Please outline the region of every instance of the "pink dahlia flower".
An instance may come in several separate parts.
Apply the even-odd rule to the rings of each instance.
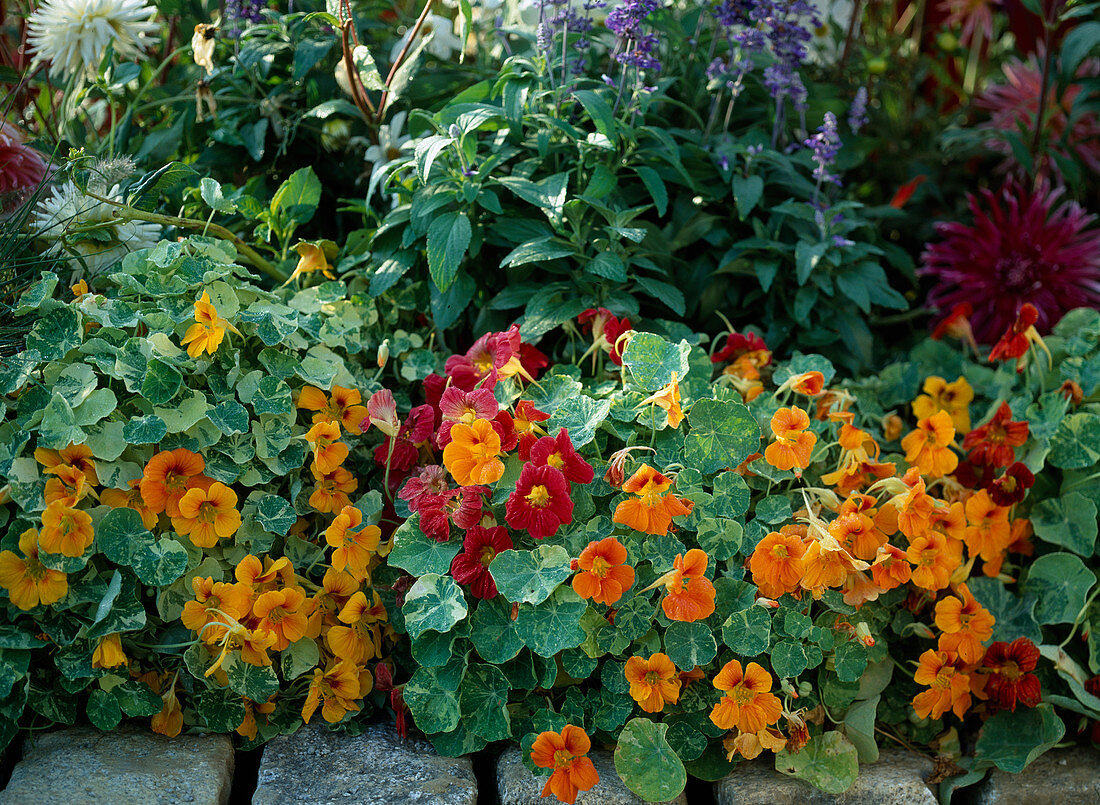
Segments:
[[[46,161],[40,153],[25,144],[23,136],[19,129],[0,119],[0,208],[8,205],[4,202],[18,202],[41,183],[47,171]]]
[[[1003,67],[1005,83],[992,85],[974,100],[976,106],[990,112],[991,120],[983,127],[1006,131],[1034,131],[1041,90],[1041,74],[1037,56],[1033,53],[1026,62],[1015,59],[1008,61]],[[1072,84],[1059,96],[1056,86],[1049,87],[1043,125],[1048,134],[1052,152],[1067,159],[1075,157],[1093,173],[1100,173],[1100,118],[1095,111],[1083,111],[1070,123],[1070,110],[1081,89],[1080,85]],[[1011,172],[1019,169],[1009,144],[1002,140],[990,140],[986,146],[1006,156],[1003,168]],[[1085,61],[1078,70],[1078,79],[1100,75],[1100,61],[1092,59]],[[1050,164],[1042,165],[1043,173],[1049,173],[1061,181],[1061,170],[1055,161],[1049,159]]]
[[[1078,203],[1061,198],[1065,190],[1043,184],[1033,193],[1014,180],[1008,180],[997,193],[983,189],[978,196],[968,195],[969,206],[974,218],[973,227],[957,222],[940,222],[935,227],[942,240],[925,246],[920,274],[937,278],[938,282],[928,295],[927,304],[938,309],[942,319],[957,305],[968,302],[974,306],[970,322],[978,342],[993,343],[1014,322],[1019,308],[1029,302],[1038,310],[1037,329],[1045,333],[1067,311],[1081,306],[1100,307],[1100,229],[1091,226],[1097,217],[1086,213]]]

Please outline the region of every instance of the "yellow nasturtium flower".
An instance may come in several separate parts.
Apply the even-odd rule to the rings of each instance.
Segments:
[[[194,303],[195,324],[188,329],[181,343],[186,346],[188,354],[193,358],[197,358],[204,352],[213,355],[221,344],[227,329],[240,336],[240,333],[232,324],[220,317],[215,307],[210,300],[208,292],[204,291],[201,298]]]

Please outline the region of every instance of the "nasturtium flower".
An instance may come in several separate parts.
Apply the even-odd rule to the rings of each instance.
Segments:
[[[918,685],[927,686],[928,690],[917,693],[912,702],[916,714],[921,718],[939,719],[950,710],[961,718],[970,706],[971,679],[969,675],[962,670],[962,665],[958,656],[952,652],[928,649],[920,657],[919,666],[913,676]]]
[[[345,661],[330,664],[326,669],[316,668],[301,714],[304,722],[308,724],[319,704],[322,708],[322,717],[329,723],[339,723],[348,712],[356,712],[360,709],[356,701],[364,695],[359,667]]]
[[[524,461],[529,460],[530,449],[541,436],[547,435],[545,431],[538,423],[548,421],[550,414],[538,410],[530,400],[520,400],[515,404],[514,413],[512,417],[514,430],[518,440],[518,454],[520,459]]]
[[[150,726],[152,731],[170,738],[175,738],[181,733],[183,725],[183,716],[182,707],[176,695],[174,681],[170,681],[161,696],[163,704],[161,711],[151,717]]]
[[[0,552],[0,586],[7,590],[10,602],[23,611],[31,610],[39,605],[47,606],[61,600],[68,594],[67,574],[45,567],[39,559],[38,531],[32,528],[25,531],[19,536],[18,547],[23,556],[7,550]]]
[[[100,502],[112,508],[132,508],[140,514],[144,527],[148,530],[152,530],[157,525],[158,515],[145,502],[140,489],[141,478],[128,481],[129,491],[112,488],[103,490],[100,496]]]
[[[42,528],[38,539],[41,549],[48,553],[59,553],[72,558],[81,557],[93,541],[94,535],[91,517],[87,512],[66,506],[62,503],[53,503],[46,508],[42,515]]]
[[[499,404],[491,390],[483,388],[466,391],[452,385],[444,391],[440,399],[438,407],[442,419],[436,435],[437,445],[444,447],[451,442],[450,429],[456,424],[472,425],[476,420],[481,419],[492,422],[500,412]]]
[[[1032,472],[1021,462],[1015,462],[1005,470],[1005,472],[990,483],[988,490],[993,502],[1000,506],[1008,507],[1023,500],[1028,490],[1033,486],[1035,478]]]
[[[362,581],[366,578],[370,561],[373,554],[377,552],[380,544],[381,530],[377,525],[362,526],[363,520],[362,512],[354,506],[345,506],[325,531],[325,538],[328,545],[334,548],[331,558],[332,567],[338,571],[346,570]]]
[[[924,590],[935,591],[946,588],[950,582],[951,575],[962,562],[962,544],[937,531],[931,530],[924,534],[913,538],[906,553],[906,558],[912,564],[911,582]]]
[[[591,749],[591,741],[581,727],[567,724],[560,733],[549,731],[542,732],[536,737],[531,750],[531,760],[536,766],[553,770],[542,791],[543,798],[552,794],[568,805],[574,803],[579,792],[591,790],[599,781],[599,775],[587,754]]]
[[[145,468],[140,484],[141,496],[150,511],[157,514],[165,512],[171,517],[179,517],[179,502],[189,489],[210,482],[203,475],[205,463],[201,456],[185,448],[178,448],[173,450],[159,452],[151,458]]]
[[[685,554],[678,554],[674,561],[674,569],[656,582],[664,585],[666,594],[661,603],[664,614],[671,620],[686,622],[694,622],[707,617],[714,612],[716,591],[712,583],[705,576],[709,559],[706,553],[699,549],[691,549]]]
[[[607,537],[598,541],[589,542],[575,562],[577,572],[572,581],[573,590],[583,598],[612,606],[622,597],[623,593],[633,585],[635,578],[634,568],[625,564],[627,557],[627,549],[614,537]]]
[[[826,589],[840,587],[849,575],[868,568],[866,563],[856,559],[829,534],[817,539],[810,539],[802,558],[803,575],[800,581],[802,588],[810,591],[815,599],[819,599]]]
[[[771,418],[770,427],[776,439],[765,450],[764,456],[767,463],[779,470],[804,469],[809,465],[811,454],[818,437],[808,429],[810,423],[808,413],[799,407],[782,407]]]
[[[879,547],[887,542],[887,536],[876,525],[872,516],[859,511],[845,511],[842,506],[841,514],[828,525],[828,532],[836,539],[839,544],[859,559],[870,561],[877,555]]]
[[[307,385],[302,388],[298,396],[297,407],[314,412],[312,423],[328,422],[338,424],[350,433],[355,434],[361,433],[361,423],[369,416],[367,407],[363,405],[359,390],[345,388],[335,384],[328,395],[320,389]]]
[[[739,754],[747,760],[752,760],[756,758],[766,750],[776,753],[788,747],[788,740],[777,728],[769,727],[754,733],[744,732],[729,735],[723,739],[723,748],[727,751],[727,762],[733,762],[735,756]]]
[[[263,559],[251,554],[246,554],[236,565],[234,572],[235,579],[253,589],[267,590],[278,585],[288,586],[295,584],[295,574],[289,559],[284,556],[274,560],[266,555]]]
[[[999,467],[1007,466],[1013,462],[1015,455],[1014,448],[1022,445],[1027,442],[1029,435],[1029,425],[1027,421],[1012,421],[1012,409],[1003,401],[990,421],[969,432],[963,440],[963,448],[969,452],[968,458],[972,464]]]
[[[496,597],[498,592],[495,581],[489,571],[489,565],[498,554],[513,547],[512,541],[508,534],[507,529],[501,526],[486,527],[475,525],[467,530],[464,538],[462,551],[455,556],[451,565],[451,574],[455,581],[461,584],[469,585],[471,594],[479,599],[491,599]]]
[[[711,709],[710,720],[719,728],[729,730],[736,729],[748,733],[755,733],[777,722],[782,714],[782,702],[771,692],[773,678],[759,663],[751,662],[744,669],[738,660],[731,660],[725,664],[713,681],[714,688],[724,692],[723,698]]]
[[[382,389],[373,393],[367,402],[368,419],[360,425],[364,431],[369,425],[373,425],[388,437],[392,438],[398,435],[401,428],[401,424],[396,407],[396,401],[391,391],[387,389]]]
[[[794,592],[799,588],[804,569],[802,559],[806,549],[802,536],[796,533],[770,532],[756,546],[750,559],[749,566],[753,581],[758,587],[762,595],[768,598],[777,599],[786,593]]]
[[[822,372],[814,370],[792,375],[777,388],[776,395],[788,391],[794,391],[805,396],[816,397],[822,394],[824,389],[824,376]]]
[[[925,381],[922,388],[924,393],[918,396],[912,403],[913,415],[919,420],[926,419],[941,411],[947,412],[956,431],[961,434],[965,434],[970,430],[971,424],[969,413],[969,404],[973,401],[974,391],[964,377],[960,376],[956,381],[949,383],[943,378],[938,376],[930,376]]]
[[[878,552],[870,567],[874,583],[882,590],[886,592],[910,581],[912,570],[905,551],[889,543],[879,548]]]
[[[629,694],[646,713],[660,713],[666,704],[677,704],[682,683],[678,671],[668,655],[657,652],[647,659],[635,656],[628,659],[624,670],[629,686]]]
[[[235,621],[239,622],[245,620],[251,612],[252,592],[248,586],[240,583],[215,582],[212,577],[194,576],[191,583],[195,598],[185,603],[180,619],[186,628],[201,634],[201,639],[208,643],[218,642],[225,637],[227,629]]]
[[[322,421],[313,425],[305,435],[306,442],[310,445],[318,471],[323,474],[331,473],[347,459],[349,452],[348,445],[340,440],[341,433],[340,426],[333,422]]]
[[[919,474],[919,468],[913,467],[906,474],[902,480],[907,490],[891,498],[890,502],[897,513],[898,528],[907,537],[912,539],[925,533],[930,527],[937,509],[937,501],[926,492],[926,484]]]
[[[303,591],[297,587],[286,587],[278,590],[270,590],[260,594],[253,603],[252,610],[253,614],[258,620],[256,628],[271,632],[276,638],[272,648],[277,651],[283,651],[292,643],[301,639],[306,635],[308,622],[304,609],[306,597]]]
[[[962,584],[957,588],[958,596],[948,596],[935,603],[935,625],[943,632],[939,640],[939,650],[956,653],[965,663],[972,664],[977,663],[982,657],[984,650],[982,643],[992,637],[995,620],[993,616],[988,610],[978,603],[966,585]]]
[[[326,278],[332,280],[336,278],[329,260],[335,258],[338,253],[338,247],[332,241],[322,240],[317,242],[301,241],[295,245],[294,250],[300,257],[292,274],[284,285],[303,275],[320,271]]]
[[[178,505],[179,515],[171,518],[174,530],[180,534],[188,537],[195,546],[203,548],[214,547],[220,539],[226,539],[236,533],[242,522],[241,515],[237,508],[238,496],[232,489],[219,482],[215,482],[205,489],[198,487],[189,489],[180,500]]]
[[[443,463],[459,485],[466,486],[492,484],[501,478],[504,472],[504,465],[499,457],[501,450],[501,438],[489,420],[478,418],[470,425],[455,423],[450,430],[451,441],[443,450]]]
[[[1009,508],[997,505],[986,490],[980,490],[968,498],[964,505],[967,524],[962,536],[970,554],[980,556],[984,563],[994,561],[1012,542],[1011,526],[1009,520]]]
[[[640,408],[649,405],[655,405],[666,412],[669,426],[676,429],[685,417],[681,407],[681,396],[677,373],[673,372],[669,383],[650,396],[640,402],[636,407]]]
[[[620,523],[638,531],[658,535],[665,535],[671,526],[673,517],[690,514],[694,504],[671,493],[672,480],[644,463],[622,486],[623,491],[634,496],[618,503],[613,515],[613,522]]]
[[[34,452],[34,459],[48,470],[61,466],[68,466],[83,472],[88,483],[94,486],[99,484],[95,461],[92,457],[91,448],[84,444],[78,445],[71,444],[60,450],[55,450],[47,448],[37,448]]]
[[[381,646],[377,628],[373,624],[378,620],[371,615],[372,606],[381,606],[377,592],[373,592],[373,603],[361,589],[353,594],[337,614],[341,625],[332,625],[325,635],[326,643],[334,655],[340,659],[359,665],[363,664],[379,655]]]
[[[91,664],[92,668],[108,669],[127,664],[128,660],[121,645],[120,635],[116,632],[99,638],[94,650]]]
[[[1039,314],[1036,308],[1028,302],[1020,307],[1015,320],[1006,330],[991,350],[989,362],[1017,359],[1017,372],[1022,371],[1031,344],[1036,344],[1045,351],[1050,359],[1050,352],[1034,325],[1038,320]]]
[[[618,319],[606,308],[593,309],[589,308],[578,316],[577,321],[581,326],[582,332],[587,333],[591,332],[593,343],[581,360],[590,352],[601,350],[608,353],[613,363],[621,367],[622,361],[623,340],[619,337],[632,329],[632,324],[629,318]]]
[[[318,471],[316,463],[311,463],[310,469],[316,481],[314,489],[309,499],[309,505],[320,513],[332,513],[340,510],[351,503],[349,494],[358,488],[358,481],[348,470],[341,466],[337,467],[329,473],[322,473]]]
[[[577,452],[566,429],[562,427],[556,437],[544,436],[530,446],[529,457],[530,462],[536,465],[547,465],[559,469],[570,483],[587,484],[594,480],[594,470]]]
[[[204,290],[201,298],[194,303],[194,313],[195,323],[189,327],[181,343],[187,350],[190,357],[197,358],[205,352],[212,355],[218,350],[227,329],[239,335],[239,331],[219,315],[209,296],[208,292]]]
[[[990,645],[983,660],[983,671],[988,672],[987,681],[984,689],[990,700],[996,707],[1014,711],[1017,703],[1034,708],[1041,700],[1040,679],[1033,673],[1040,657],[1040,651],[1029,638],[1020,637],[1010,642],[997,641]]]
[[[74,467],[66,465],[60,465],[46,469],[44,473],[51,476],[46,481],[44,492],[45,503],[49,505],[57,501],[67,506],[74,507],[85,497],[90,493],[94,494],[87,482],[84,472]]]
[[[486,486],[466,486],[457,488],[446,489],[440,494],[424,494],[416,499],[416,509],[410,508],[420,513],[419,525],[425,535],[437,541],[443,542],[449,539],[451,522],[460,529],[466,530],[476,525],[481,521],[484,508],[483,496],[488,495],[490,491]]]
[[[901,444],[906,453],[905,459],[910,465],[918,468],[921,474],[933,478],[939,478],[953,472],[958,465],[958,455],[950,448],[954,441],[955,431],[951,416],[947,411],[942,410],[926,418],[918,421],[917,428],[903,438]]]
[[[522,468],[516,487],[506,502],[506,522],[514,529],[527,531],[537,540],[556,534],[561,525],[572,524],[573,502],[570,497],[569,484],[561,470],[548,465],[537,466],[528,462]]]

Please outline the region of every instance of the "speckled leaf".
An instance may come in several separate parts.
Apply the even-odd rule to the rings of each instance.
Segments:
[[[635,718],[628,722],[620,734],[614,755],[615,768],[625,785],[646,802],[666,802],[676,799],[686,787],[687,775],[683,764],[667,740],[668,724],[656,723],[647,718]]]
[[[731,614],[722,628],[723,642],[737,654],[749,657],[758,655],[768,648],[771,631],[771,621],[769,613],[761,607],[751,605],[745,609]]]
[[[404,522],[395,532],[393,549],[388,557],[388,564],[405,570],[415,576],[431,573],[442,575],[448,572],[452,561],[461,548],[460,541],[438,542],[424,535],[419,526],[419,516],[418,512]]]
[[[628,368],[635,382],[647,391],[655,391],[671,382],[672,373],[676,373],[682,381],[689,369],[690,347],[685,340],[678,344],[673,344],[656,334],[638,331],[630,340],[623,352],[623,365]]]
[[[551,597],[537,606],[521,605],[516,625],[517,633],[528,647],[543,657],[551,657],[564,649],[580,646],[587,636],[578,622],[588,606],[571,588],[563,586],[556,590]]]
[[[1036,618],[1041,625],[1073,622],[1084,605],[1087,596],[1097,578],[1076,555],[1062,552],[1041,556],[1031,566],[1022,590],[1035,594],[1038,600],[1035,611]]]
[[[407,631],[414,638],[430,629],[441,632],[446,632],[467,615],[467,605],[461,588],[449,577],[432,573],[423,576],[408,590],[402,610]],[[433,732],[449,731],[445,729],[429,730]]]
[[[497,555],[490,564],[489,569],[499,591],[509,602],[518,603],[540,604],[548,598],[559,585],[569,578],[571,573],[569,553],[560,545],[540,545],[532,551],[518,550],[506,550]]]
[[[705,666],[713,659],[717,651],[717,646],[714,636],[705,623],[699,622],[688,623],[684,622],[673,622],[665,632],[665,652],[679,670],[690,670],[697,666]]]
[[[732,469],[741,464],[750,454],[758,449],[760,444],[760,430],[755,418],[744,405],[736,401],[703,399],[694,403],[689,411],[687,420],[691,430],[684,439],[683,457],[685,465],[706,474],[725,468]]]
[[[1076,492],[1072,492],[1060,498],[1042,500],[1033,508],[1030,518],[1036,536],[1046,541],[1068,549],[1082,556],[1092,556],[1098,531],[1096,506],[1091,500]]]
[[[811,739],[801,751],[793,754],[784,750],[776,754],[775,767],[777,771],[808,782],[826,793],[836,795],[844,792],[854,783],[858,774],[858,753],[855,746],[839,732],[831,731]]]
[[[548,433],[556,435],[562,427],[566,429],[574,446],[578,448],[592,441],[599,426],[607,417],[611,407],[611,400],[595,400],[583,394],[578,394],[562,402],[545,426]]]
[[[465,719],[465,725],[468,730],[488,741],[502,740],[511,737],[510,717],[507,708],[510,687],[504,674],[493,665],[478,663],[469,666],[459,688],[460,709]]]
[[[976,761],[989,761],[1002,770],[1012,773],[1019,773],[1034,760],[1061,740],[1065,732],[1065,726],[1050,704],[1042,703],[1033,708],[1019,707],[1014,711],[1000,711],[986,721],[980,731],[975,749]]]

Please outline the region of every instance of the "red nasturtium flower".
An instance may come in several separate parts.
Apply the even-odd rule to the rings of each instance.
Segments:
[[[451,522],[460,529],[469,529],[481,521],[483,510],[483,496],[489,494],[489,488],[484,486],[467,486],[454,489],[447,489],[440,494],[424,494],[417,498],[415,507],[410,502],[410,509],[420,513],[420,528],[424,534],[437,541],[443,542],[449,539]]]
[[[1007,329],[992,349],[989,358],[990,362],[1014,359],[1017,361],[1017,371],[1021,371],[1031,344],[1035,343],[1045,350],[1045,345],[1034,326],[1040,316],[1037,310],[1031,303],[1026,303],[1020,307],[1015,320]]]
[[[593,469],[577,452],[566,429],[562,427],[556,437],[544,436],[529,447],[529,461],[536,465],[548,465],[562,471],[567,480],[572,483],[585,484],[591,483],[594,477]]]
[[[638,531],[658,535],[667,534],[673,517],[690,514],[694,504],[671,493],[672,480],[644,463],[622,486],[622,491],[635,496],[622,501],[617,505],[613,517],[613,522],[620,523]]]
[[[610,311],[605,308],[594,309],[590,308],[581,313],[577,320],[584,333],[591,332],[593,339],[593,349],[600,349],[608,353],[613,363],[621,367],[623,343],[619,339],[622,334],[632,329],[632,324],[629,318],[617,319]]]
[[[1029,425],[1027,421],[1012,421],[1012,410],[1007,404],[1003,402],[989,422],[969,432],[963,440],[963,448],[969,451],[969,459],[972,464],[999,467],[1007,466],[1013,462],[1015,454],[1014,448],[1022,445],[1027,441],[1029,434]]]
[[[498,554],[513,547],[513,543],[504,527],[496,526],[488,528],[476,525],[467,530],[463,543],[463,550],[454,557],[451,566],[451,574],[456,582],[470,586],[471,594],[480,599],[491,599],[496,597],[498,591],[494,580],[489,571],[489,565]]]
[[[760,541],[755,548],[749,563],[753,581],[759,588],[762,595],[767,598],[777,599],[786,593],[793,592],[799,588],[804,571],[802,560],[806,549],[802,536],[796,533],[771,532]]]
[[[1035,479],[1033,474],[1023,463],[1015,462],[1000,476],[992,481],[988,487],[988,491],[994,503],[999,506],[1008,507],[1023,500],[1028,490],[1033,486]]]
[[[779,409],[773,416],[770,423],[771,429],[776,438],[765,450],[764,459],[772,466],[780,470],[803,469],[809,465],[811,453],[817,441],[817,435],[807,430],[810,422],[807,412],[797,407],[785,407]]]
[[[943,632],[939,640],[939,649],[956,653],[963,662],[970,664],[977,663],[982,657],[984,650],[982,643],[991,638],[995,620],[988,610],[978,603],[965,584],[958,586],[959,597],[948,596],[940,600],[935,607],[935,625]]]
[[[1040,654],[1039,649],[1029,639],[1022,637],[1009,642],[998,641],[991,644],[983,660],[983,668],[988,671],[988,679],[985,686],[985,692],[996,707],[1014,711],[1017,703],[1034,708],[1041,700],[1040,681],[1034,673]]]
[[[545,431],[537,423],[548,421],[550,414],[538,410],[530,400],[519,400],[515,406],[513,420],[513,427],[518,439],[518,454],[520,459],[524,461],[529,460],[530,450],[540,437],[546,435]]]
[[[521,471],[516,487],[506,502],[506,522],[513,528],[519,530],[526,529],[536,540],[554,535],[561,526],[572,523],[573,503],[570,497],[569,484],[561,470],[548,465],[537,466],[532,463],[526,463]]]
[[[567,724],[560,733],[548,731],[539,734],[532,745],[531,759],[536,766],[553,770],[542,792],[543,798],[552,794],[568,805],[574,803],[579,792],[592,789],[599,781],[599,776],[591,760],[587,755],[591,748],[591,741],[581,727]]]
[[[661,712],[666,703],[675,704],[678,700],[682,683],[675,665],[665,653],[654,653],[650,658],[632,657],[627,660],[624,671],[629,686],[629,694],[645,712],[652,713]]]
[[[657,581],[666,587],[666,594],[661,603],[664,614],[671,620],[686,622],[693,622],[707,617],[714,612],[716,591],[713,585],[705,576],[709,559],[706,553],[699,549],[691,549],[685,554],[677,555],[674,561],[674,569]]]
[[[955,653],[928,649],[921,655],[919,666],[914,675],[915,682],[930,688],[917,694],[912,703],[916,714],[921,718],[940,719],[949,709],[961,718],[971,704],[970,694],[971,686],[969,675],[963,671],[961,661]]]
[[[713,681],[714,687],[724,692],[722,699],[715,705],[710,714],[711,721],[721,729],[731,730],[735,728],[744,733],[756,733],[777,722],[782,713],[782,703],[771,691],[773,678],[764,668],[755,662],[750,662],[744,670],[739,660],[730,660],[721,670]]]
[[[627,550],[615,537],[608,537],[601,540],[589,542],[574,564],[578,571],[572,581],[573,588],[581,597],[611,606],[619,600],[625,591],[633,585],[635,578],[635,570],[630,566],[625,564],[627,557]]]
[[[462,486],[478,485],[496,483],[504,474],[504,464],[499,458],[501,450],[501,439],[490,420],[476,418],[471,425],[455,422],[450,431],[451,441],[443,450],[443,462],[457,482]]]
[[[343,426],[349,433],[358,434],[362,432],[361,424],[368,415],[368,410],[362,403],[362,399],[359,391],[334,385],[329,396],[320,389],[308,385],[303,387],[298,397],[297,406],[304,409],[314,411],[313,423],[332,422]]]

